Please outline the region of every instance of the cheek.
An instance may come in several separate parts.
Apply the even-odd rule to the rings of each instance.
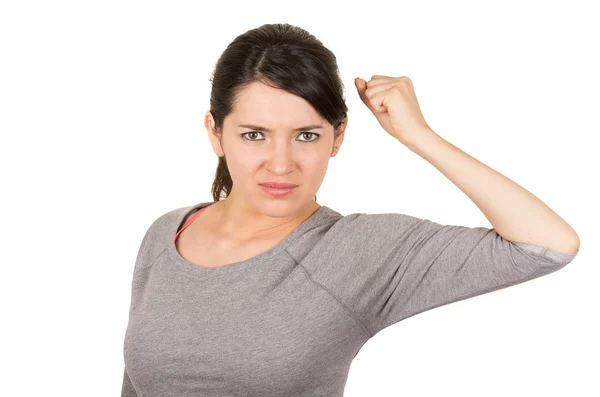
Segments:
[[[256,164],[260,163],[260,154],[257,150],[253,150],[242,145],[231,145],[230,149],[227,153],[227,157],[230,173],[235,170],[235,174],[242,174],[247,173],[256,167]]]
[[[301,171],[304,178],[306,182],[311,183],[319,183],[323,179],[328,167],[328,157],[319,155],[320,156],[315,156],[300,163]]]
[[[227,164],[230,175],[233,182],[239,186],[245,185],[251,182],[248,178],[252,178],[252,175],[255,174],[256,166],[249,154],[237,153],[239,154],[228,154],[227,160]]]
[[[253,183],[257,173],[261,173],[268,159],[264,154],[257,150],[238,148],[230,148],[227,154],[228,167],[232,180],[241,184],[249,184]],[[323,146],[318,148],[307,148],[299,147],[297,152],[294,154],[296,159],[295,164],[296,172],[300,173],[305,182],[312,181],[317,181],[323,178],[328,167],[328,163],[330,158],[330,153],[327,147]]]

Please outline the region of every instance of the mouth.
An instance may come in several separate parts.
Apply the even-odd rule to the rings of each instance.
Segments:
[[[290,183],[281,182],[277,182],[273,181],[274,182],[270,182],[260,183],[261,186],[264,186],[272,188],[284,189],[291,188],[299,186],[298,185]]]
[[[293,186],[285,188],[270,187],[269,184],[261,184],[261,188],[268,194],[275,197],[281,197],[286,196],[294,190],[296,186]]]

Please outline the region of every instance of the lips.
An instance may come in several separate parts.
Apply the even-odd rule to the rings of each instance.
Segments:
[[[298,185],[290,183],[280,182],[266,182],[259,185],[272,188],[284,189],[291,188],[298,186]]]

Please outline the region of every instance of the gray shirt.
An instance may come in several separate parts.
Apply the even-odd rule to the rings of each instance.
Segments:
[[[545,247],[506,240],[490,228],[446,225],[399,213],[364,214],[354,213],[345,216],[323,205],[274,248],[250,259],[216,268],[199,267],[184,260],[175,248],[174,237],[191,214],[215,202],[211,201],[172,210],[160,216],[151,224],[142,240],[133,273],[129,319],[124,340],[124,373],[121,397],[280,396],[342,397],[351,362],[366,341],[385,328],[424,311],[517,284],[554,272],[572,261],[575,255],[554,251]]]

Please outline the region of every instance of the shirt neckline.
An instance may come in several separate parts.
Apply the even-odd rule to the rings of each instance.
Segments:
[[[175,220],[169,228],[167,250],[170,262],[178,269],[192,275],[203,277],[220,275],[231,275],[245,270],[278,254],[289,246],[299,237],[307,231],[330,221],[332,217],[340,217],[341,215],[327,206],[320,206],[311,216],[306,219],[298,226],[285,238],[269,250],[248,259],[217,267],[203,267],[195,265],[189,262],[182,257],[177,250],[174,237],[185,218],[189,219],[189,215],[210,205],[216,203],[216,201],[204,202],[183,208],[176,216]]]

